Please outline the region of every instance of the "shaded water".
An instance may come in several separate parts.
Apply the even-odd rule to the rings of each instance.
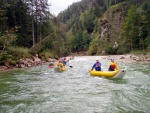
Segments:
[[[95,61],[97,55],[92,57],[75,57],[75,60],[69,61],[69,65],[73,66],[73,68],[68,67],[66,72],[60,73],[56,73],[46,65],[30,68],[0,73],[0,112],[3,113],[149,113],[150,111],[150,65],[148,64],[136,63],[132,63],[118,62],[120,66],[127,68],[127,73],[123,79],[107,79],[99,77],[93,77],[88,74],[86,74]],[[102,59],[102,67],[107,68],[110,61]]]

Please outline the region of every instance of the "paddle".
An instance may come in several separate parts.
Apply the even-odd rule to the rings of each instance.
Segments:
[[[71,68],[73,68],[73,66],[70,66],[67,64],[65,65],[68,66]]]
[[[69,66],[71,68],[73,68],[73,66],[66,65]]]
[[[86,73],[86,74],[87,75],[89,72]]]
[[[86,75],[91,72],[89,71],[92,71],[91,68],[86,74]]]

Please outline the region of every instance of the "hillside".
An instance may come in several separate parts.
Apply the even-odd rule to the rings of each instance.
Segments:
[[[76,53],[85,52],[86,55],[101,55],[105,54],[109,55],[116,54],[124,54],[134,52],[138,52],[144,54],[150,53],[150,1],[148,0],[82,0],[71,5],[65,10],[63,11],[56,17],[49,12],[48,7],[49,7],[47,1],[43,1],[41,0],[36,3],[33,1],[11,0],[10,1],[2,0],[0,2],[2,4],[0,8],[0,65],[11,65],[15,66],[20,63],[21,63],[20,59],[32,58],[37,53],[42,60],[46,60],[50,58],[57,58],[66,56],[72,53]]]
[[[81,2],[79,2],[75,3],[70,6],[64,11],[59,14],[57,18],[62,23],[66,24],[67,26],[66,33],[67,31],[67,44],[71,45],[73,46],[69,46],[73,52],[78,51],[83,51],[81,50],[87,51],[87,54],[91,55],[98,54],[102,54],[102,51],[106,53],[107,54],[121,54],[132,51],[133,50],[140,50],[144,49],[145,50],[149,48],[149,45],[148,45],[143,42],[140,46],[140,42],[141,38],[149,41],[150,40],[146,37],[149,37],[149,31],[147,32],[148,29],[145,31],[140,31],[145,34],[144,35],[145,37],[141,36],[140,38],[137,29],[140,29],[143,23],[143,21],[147,21],[148,25],[149,23],[148,17],[148,13],[150,9],[149,1],[147,0],[112,0],[108,1],[104,0],[81,0]],[[131,39],[135,41],[131,42],[126,33],[128,32],[126,28],[127,24],[129,24],[127,18],[136,19],[135,22],[139,22],[137,27],[137,23],[134,23],[131,27],[131,29],[135,29],[130,33],[134,35],[133,39]],[[133,6],[135,9],[132,13],[133,13],[133,17],[130,16],[129,11]],[[88,41],[84,41],[87,43],[82,43],[85,39],[85,34]],[[126,45],[127,41],[130,41],[130,45]],[[145,24],[144,23],[144,27],[149,28],[147,27],[149,26]],[[145,15],[146,20],[142,20],[142,19]],[[135,15],[138,18],[134,18]],[[139,47],[136,46],[138,43]],[[136,29],[134,28],[139,27]],[[143,11],[143,13],[140,12]],[[146,8],[148,9],[143,9]]]

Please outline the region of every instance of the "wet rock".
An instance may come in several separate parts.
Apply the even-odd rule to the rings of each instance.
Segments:
[[[125,56],[121,56],[120,59],[125,59]]]
[[[3,71],[8,69],[8,67],[6,66],[0,66],[0,71]]]
[[[18,68],[24,68],[26,66],[23,64],[18,64]]]
[[[150,61],[150,58],[145,59],[148,61]]]

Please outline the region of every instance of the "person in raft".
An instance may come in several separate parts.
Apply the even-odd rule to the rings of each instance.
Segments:
[[[62,68],[64,66],[61,60],[62,59],[58,59],[58,61],[56,65],[57,67],[61,67]]]
[[[67,64],[66,59],[67,58],[63,58],[61,59],[63,64],[66,65]]]
[[[111,60],[110,65],[108,71],[112,71],[119,70],[118,66],[114,59],[114,58],[109,59]]]
[[[94,63],[94,65],[92,67],[91,71],[95,68],[96,71],[101,71],[101,64],[98,59],[96,59],[96,63]]]

